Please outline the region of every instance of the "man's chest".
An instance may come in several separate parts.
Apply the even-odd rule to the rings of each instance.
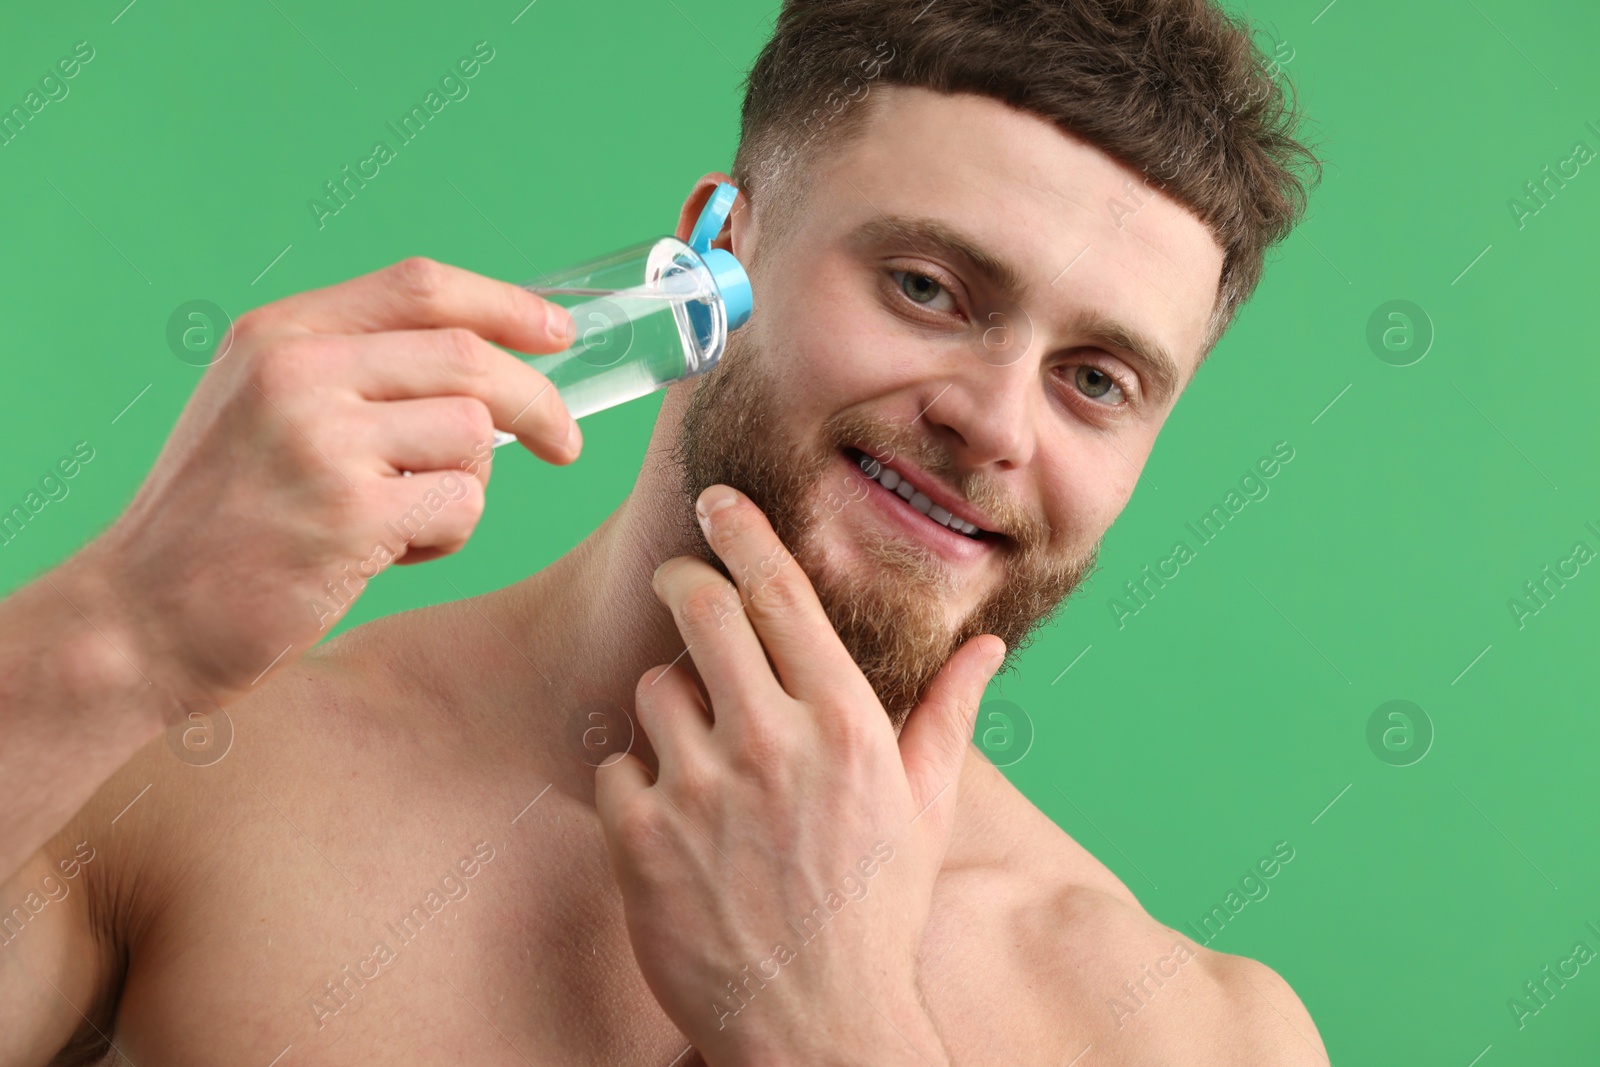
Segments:
[[[129,964],[112,1037],[132,1061],[180,1065],[222,1062],[295,1064],[550,1063],[691,1067],[699,1057],[658,1005],[636,964],[602,833],[591,807],[543,781],[446,769],[409,777],[403,790],[390,775],[355,778],[336,791],[311,777],[288,784],[283,770],[224,763],[215,768],[238,779],[159,814],[164,861],[140,855],[125,877],[138,883],[123,927]],[[1029,903],[999,875],[939,880],[919,980],[956,1062],[991,1062],[997,1031],[1009,1035],[1007,1062],[1060,1062],[1075,1026],[1072,998],[1052,999],[1042,1018],[1038,991],[1055,980],[1020,962],[1016,947],[1050,933],[1026,925]],[[782,978],[757,996],[785,996]],[[707,1012],[726,990],[706,991]]]
[[[171,1064],[266,1063],[281,1054],[280,1066],[354,1063],[601,1064],[684,1067],[696,1058],[657,1005],[633,961],[620,901],[605,866],[604,844],[573,825],[523,819],[508,832],[440,833],[424,842],[403,831],[365,851],[340,842],[243,837],[230,848],[196,860],[146,916],[150,925],[132,941],[114,1040],[132,1061]],[[442,828],[459,825],[449,813],[433,813]]]
[[[451,875],[417,876],[431,867],[410,866],[392,883],[363,895],[315,892],[327,879],[310,866],[274,871],[265,860],[253,872],[161,915],[133,957],[116,1027],[118,1048],[133,1061],[174,1065],[257,1062],[282,1067],[379,1063],[398,1065],[443,1063],[703,1067],[699,1055],[660,1009],[633,960],[621,904],[605,872],[570,862],[535,863],[504,842],[488,850],[461,849]],[[1000,1045],[1056,1063],[1062,1029],[1039,1037],[1032,982],[998,962],[992,916],[937,914],[921,981],[954,1062],[989,1063]],[[746,998],[785,996],[781,978]],[[1005,1063],[1035,1062],[1026,1055],[1007,1054]],[[544,851],[559,861],[560,847]]]

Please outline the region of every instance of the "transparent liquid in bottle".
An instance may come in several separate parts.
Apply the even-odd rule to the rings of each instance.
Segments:
[[[692,247],[672,237],[661,237],[522,286],[569,310],[577,330],[572,346],[558,353],[522,357],[548,378],[576,419],[631,400],[714,366],[726,345],[727,313],[713,275]],[[496,447],[515,439],[513,435],[496,431]]]

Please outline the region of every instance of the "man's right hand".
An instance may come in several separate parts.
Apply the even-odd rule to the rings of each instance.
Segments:
[[[495,428],[515,433],[526,448],[550,463],[569,464],[582,446],[576,423],[544,375],[488,342],[526,353],[558,352],[569,344],[571,315],[523,288],[417,257],[371,274],[254,309],[237,319],[189,401],[149,475],[123,516],[68,563],[88,587],[104,593],[105,632],[133,646],[116,650],[169,698],[168,722],[182,718],[181,702],[203,698],[225,706],[319,641],[368,579],[392,561],[417,562],[453,552],[466,542],[482,513]]]

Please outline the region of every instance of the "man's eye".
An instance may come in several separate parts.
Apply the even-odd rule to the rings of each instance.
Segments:
[[[953,301],[950,295],[940,283],[925,275],[908,271],[893,271],[893,275],[905,295],[914,302],[943,311],[954,311]],[[935,305],[934,301],[940,299],[944,300],[944,305]]]
[[[1121,388],[1112,377],[1099,368],[1089,365],[1079,365],[1074,370],[1074,384],[1085,395],[1096,400],[1111,395],[1113,403],[1121,402],[1126,399]]]

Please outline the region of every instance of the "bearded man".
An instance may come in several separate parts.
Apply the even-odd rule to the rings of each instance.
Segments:
[[[1112,872],[1029,803],[969,742],[984,684],[1088,574],[1168,415],[1305,206],[1291,111],[1246,28],[1204,0],[794,1],[752,70],[734,166],[699,178],[681,208],[680,239],[723,181],[742,191],[718,244],[748,267],[756,310],[713,372],[669,387],[634,489],[598,529],[544,570],[501,590],[372,621],[319,645],[328,588],[355,592],[394,556],[409,564],[461,549],[481,513],[495,429],[553,464],[576,459],[581,437],[549,383],[505,349],[554,353],[569,342],[570,317],[520,288],[420,258],[242,315],[126,514],[75,556],[0,604],[4,800],[0,1064],[715,1064],[1326,1064],[1308,1012],[1270,967],[1205,949],[1153,919]],[[178,732],[230,728],[225,759],[184,759]],[[421,500],[437,502],[396,547],[382,539]]]

